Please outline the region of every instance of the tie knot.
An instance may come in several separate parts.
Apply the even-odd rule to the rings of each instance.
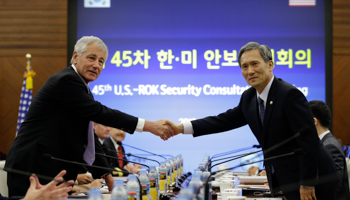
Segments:
[[[263,104],[264,102],[259,96],[258,98],[259,104]]]

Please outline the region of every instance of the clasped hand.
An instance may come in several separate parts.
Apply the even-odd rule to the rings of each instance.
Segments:
[[[158,136],[165,141],[166,140],[180,133],[183,133],[183,125],[181,124],[176,124],[171,121],[167,120],[159,120],[154,122],[148,121],[146,120],[145,126],[143,130],[148,131]]]

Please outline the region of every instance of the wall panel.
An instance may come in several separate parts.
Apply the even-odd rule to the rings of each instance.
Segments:
[[[350,29],[350,1],[346,0],[333,0],[333,132],[334,136],[342,141],[342,144],[350,144],[350,106],[349,102],[350,98]]]
[[[29,1],[25,0],[0,0],[0,102],[0,151],[7,153],[15,137],[17,123],[18,111],[21,89],[23,81],[23,76],[26,66],[26,60],[25,55],[28,53],[32,54],[31,65],[36,74],[33,79],[34,83],[33,96],[51,75],[59,71],[67,65],[67,1],[61,0],[33,0]]]

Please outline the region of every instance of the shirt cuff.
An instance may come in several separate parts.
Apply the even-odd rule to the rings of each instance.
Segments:
[[[184,132],[184,134],[189,134],[193,135],[194,133],[192,123],[188,121],[189,122],[183,122]]]
[[[138,117],[138,122],[136,128],[135,132],[136,131],[139,132],[143,132],[143,130],[145,123],[145,119],[139,118]]]
[[[309,189],[315,189],[315,187],[313,186],[305,186],[301,185],[300,187],[303,187]]]

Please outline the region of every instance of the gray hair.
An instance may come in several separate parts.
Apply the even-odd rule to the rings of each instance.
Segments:
[[[238,62],[241,67],[241,57],[243,53],[252,50],[259,49],[261,55],[265,62],[266,63],[270,60],[272,60],[272,56],[271,49],[266,45],[260,45],[259,43],[255,42],[249,42],[240,49],[239,53]]]
[[[86,51],[87,47],[88,44],[93,43],[102,50],[105,51],[105,60],[107,60],[108,54],[108,49],[104,42],[99,38],[94,36],[85,36],[83,37],[77,41],[76,45],[75,43],[74,51],[76,51],[79,57]],[[73,57],[72,55],[71,64],[73,64]]]

